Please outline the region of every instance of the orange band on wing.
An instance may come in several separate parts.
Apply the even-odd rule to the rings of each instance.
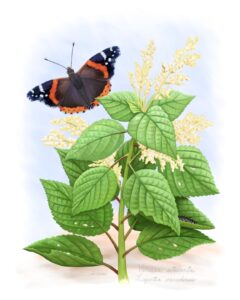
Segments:
[[[56,97],[56,92],[58,84],[58,79],[54,79],[56,80],[53,80],[52,86],[50,90],[49,99],[51,99],[54,104],[57,105],[58,105],[59,101]]]
[[[88,66],[98,70],[102,72],[104,76],[104,78],[108,78],[109,76],[107,67],[99,63],[96,63],[90,60],[88,60],[87,63]]]
[[[85,110],[89,109],[83,106],[71,107],[59,106],[61,112],[62,111],[66,113],[72,114],[73,113],[85,112]]]

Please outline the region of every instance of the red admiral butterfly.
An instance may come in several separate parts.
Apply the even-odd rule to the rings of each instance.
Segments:
[[[110,80],[114,73],[114,67],[116,59],[120,54],[120,50],[119,47],[115,46],[108,48],[98,53],[92,57],[81,67],[79,71],[75,73],[72,67],[73,45],[71,59],[71,67],[67,68],[55,62],[45,59],[46,60],[65,68],[69,77],[50,80],[34,88],[28,92],[27,97],[32,101],[41,101],[52,107],[59,107],[61,112],[62,111],[66,113],[85,112],[85,110],[90,109],[99,104],[99,102],[95,99],[106,95],[110,92],[111,85]]]

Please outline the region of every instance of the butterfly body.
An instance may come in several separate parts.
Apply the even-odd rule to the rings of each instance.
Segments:
[[[90,58],[77,73],[70,67],[67,68],[68,77],[50,80],[32,89],[26,96],[32,101],[41,101],[52,107],[59,107],[60,110],[66,113],[85,112],[85,110],[90,109],[99,104],[96,98],[104,96],[110,92],[111,86],[110,80],[114,73],[114,66],[116,59],[120,54],[120,49],[116,46],[108,48]]]

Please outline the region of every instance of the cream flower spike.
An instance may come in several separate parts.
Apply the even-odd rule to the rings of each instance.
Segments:
[[[42,138],[42,141],[45,146],[50,146],[63,149],[69,149],[75,142],[75,140],[74,139],[65,137],[62,133],[57,130],[51,130],[49,134],[46,136]]]
[[[66,117],[52,120],[51,122],[54,126],[55,125],[63,126],[59,128],[62,131],[68,132],[70,135],[75,136],[80,136],[80,135],[88,126],[88,124],[82,119],[78,116],[68,116]]]
[[[179,120],[175,120],[173,123],[175,129],[176,139],[179,144],[185,144],[187,143],[195,145],[199,143],[200,139],[201,139],[198,133],[208,127],[212,126],[212,123],[209,121],[203,116],[194,115],[194,114],[190,112],[183,119]]]
[[[153,65],[153,60],[156,49],[154,41],[150,41],[146,49],[141,51],[142,64],[135,62],[135,69],[133,72],[129,72],[130,83],[135,93],[139,99],[139,105],[144,112],[147,108],[148,104],[146,99],[151,92],[152,88],[154,88],[154,99],[160,99],[163,97],[167,97],[174,85],[177,86],[183,85],[185,82],[189,80],[188,76],[182,72],[184,67],[194,67],[197,61],[200,57],[200,54],[193,52],[196,50],[196,46],[198,42],[198,38],[196,37],[194,38],[188,38],[188,39],[183,49],[177,50],[174,55],[173,62],[168,64],[162,63],[161,67],[160,72],[154,79],[150,78],[150,73],[152,69]]]
[[[139,63],[135,62],[135,68],[134,72],[129,72],[129,75],[130,83],[134,91],[138,96],[140,101],[142,101],[140,104],[141,107],[144,108],[144,103],[147,97],[151,90],[152,84],[152,80],[149,79],[149,75],[153,65],[153,59],[156,48],[154,43],[155,42],[151,40],[147,46],[146,50],[142,50],[141,53],[142,60],[143,62],[141,66]]]
[[[184,84],[185,82],[189,80],[189,77],[181,72],[185,66],[194,67],[197,61],[201,56],[197,53],[192,53],[196,48],[198,42],[198,38],[197,37],[193,38],[188,38],[184,48],[175,51],[173,62],[168,64],[163,63],[159,75],[155,79],[154,84],[155,94],[154,99],[160,99],[164,96],[168,96],[173,84],[174,85],[179,86]]]
[[[54,119],[50,122],[54,125],[56,125],[60,126],[60,128],[51,130],[49,134],[41,139],[45,146],[50,146],[65,149],[69,149],[75,142],[77,140],[70,137],[66,137],[62,132],[67,132],[70,136],[79,137],[84,130],[88,127],[88,124],[82,119],[78,116],[70,116],[66,117],[57,119]]]
[[[160,164],[161,171],[164,171],[166,164],[169,163],[170,165],[171,170],[173,173],[175,169],[179,169],[180,171],[184,171],[183,166],[185,165],[184,164],[180,157],[178,155],[176,160],[167,155],[148,148],[145,146],[140,144],[139,147],[141,151],[141,155],[139,159],[143,161],[146,164],[150,163],[155,164],[158,160]]]
[[[89,165],[91,167],[95,167],[104,166],[109,168],[112,167],[112,169],[116,175],[118,179],[121,177],[121,169],[122,167],[117,162],[115,165],[115,157],[116,153],[113,153],[112,155],[104,159],[96,161]]]

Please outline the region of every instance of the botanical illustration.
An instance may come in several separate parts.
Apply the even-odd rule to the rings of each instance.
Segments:
[[[129,75],[132,91],[111,92],[96,99],[104,108],[109,115],[108,119],[99,120],[90,125],[77,115],[66,116],[51,121],[55,127],[43,140],[44,144],[55,148],[69,182],[59,182],[52,179],[40,179],[53,217],[66,234],[47,238],[37,241],[26,247],[25,250],[34,252],[55,264],[66,267],[91,267],[104,266],[113,272],[120,282],[128,282],[127,259],[129,253],[138,250],[144,255],[154,260],[168,259],[183,254],[193,247],[207,243],[214,243],[213,239],[201,231],[215,228],[209,218],[194,205],[194,197],[213,195],[219,193],[207,160],[197,145],[200,140],[200,132],[213,124],[204,117],[191,112],[182,117],[185,108],[194,100],[194,96],[183,93],[178,88],[190,79],[185,73],[188,67],[194,67],[200,57],[196,50],[198,38],[189,38],[184,47],[176,51],[171,62],[161,64],[158,75],[152,75],[152,71],[156,49],[154,41],[150,41],[146,48],[141,52],[142,62],[135,62],[135,68]],[[101,246],[86,237],[93,237],[104,233],[111,242],[116,252],[116,264],[111,266],[101,253]],[[137,231],[139,234],[134,246],[128,247],[128,238],[132,231]],[[114,215],[113,202],[118,203],[117,223],[113,221]],[[114,240],[109,231],[113,226],[118,233],[118,240]],[[130,227],[126,231],[126,222]]]

